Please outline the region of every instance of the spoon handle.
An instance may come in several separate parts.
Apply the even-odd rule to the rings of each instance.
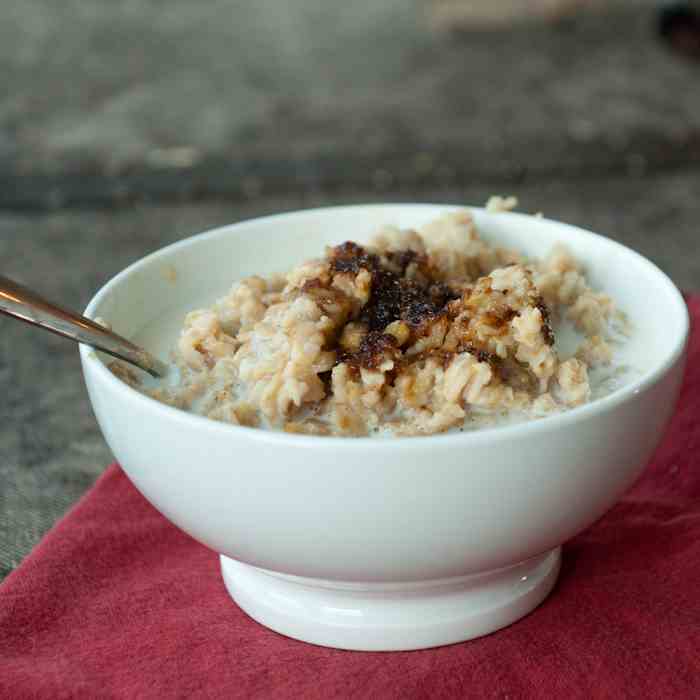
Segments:
[[[167,374],[167,365],[134,344],[85,317],[49,302],[34,292],[7,278],[0,276],[0,312],[24,321],[80,343],[88,345],[136,366],[155,377],[161,377]]]

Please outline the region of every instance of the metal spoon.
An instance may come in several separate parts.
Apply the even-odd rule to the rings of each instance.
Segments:
[[[88,345],[138,367],[156,378],[165,376],[168,372],[167,365],[136,345],[83,316],[51,303],[32,291],[7,278],[0,276],[0,312],[24,321],[80,343]]]

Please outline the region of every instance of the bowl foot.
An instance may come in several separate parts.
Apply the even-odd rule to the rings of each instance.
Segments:
[[[284,575],[264,570],[221,556],[223,579],[230,594],[239,606],[256,621],[284,635],[314,644],[344,649],[372,651],[408,650],[434,647],[467,640],[487,634],[513,623],[530,612],[541,603],[554,586],[560,567],[560,547],[510,567],[468,576],[420,582],[383,584],[379,583],[346,583]]]

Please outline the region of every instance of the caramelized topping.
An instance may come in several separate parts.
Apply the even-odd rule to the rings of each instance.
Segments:
[[[535,305],[538,310],[540,310],[542,317],[542,332],[546,344],[550,346],[554,345],[555,339],[551,323],[551,317],[550,312],[543,298],[539,297]]]
[[[460,300],[460,295],[432,274],[430,261],[427,255],[409,249],[376,254],[349,240],[333,248],[329,253],[331,274],[357,274],[363,269],[371,274],[371,289],[369,301],[357,312],[339,335],[337,350],[337,363],[344,362],[356,373],[360,368],[375,369],[388,357],[396,360],[401,356],[400,347],[408,340],[428,336],[435,323],[462,316],[459,320],[462,330],[442,348],[427,352],[433,355],[443,353],[442,362],[449,364],[454,352],[469,352],[480,362],[486,362],[499,373],[520,374],[520,367],[505,368],[500,358],[481,348],[470,327],[473,318],[490,327],[496,336],[507,334],[511,320],[520,312],[506,303],[494,302],[489,296],[492,291],[489,279],[481,288],[469,288]],[[320,280],[308,280],[302,291],[312,294],[324,309],[343,307],[341,293]],[[542,331],[546,343],[551,346],[554,342],[549,311],[540,297],[536,305],[543,317]],[[402,358],[401,364],[416,361],[417,356]],[[509,293],[507,289],[501,291],[504,297]],[[410,269],[411,278],[406,276]]]
[[[370,369],[377,369],[388,356],[393,358],[397,356],[397,339],[392,335],[373,330],[367,333],[361,342],[358,350],[354,352],[350,352],[342,353],[338,358],[338,362],[344,362],[357,371],[361,368]]]
[[[426,256],[411,250],[398,251],[387,253],[387,259],[391,265],[402,270],[402,276],[413,262],[417,263],[430,282],[425,284],[403,277],[382,265],[379,256],[369,253],[362,247],[352,242],[346,242],[332,250],[331,268],[335,272],[346,272],[357,273],[361,268],[369,271],[372,276],[372,289],[369,302],[363,307],[358,320],[367,325],[369,331],[382,331],[393,321],[402,320],[414,328],[420,327],[427,320],[443,314],[445,304],[458,296],[444,283],[435,281],[428,275],[429,271],[428,261]]]
[[[349,241],[335,247],[332,251],[331,268],[333,272],[348,272],[356,274],[362,269],[373,271],[380,269],[380,261],[377,255],[368,253],[365,249],[353,242]]]
[[[462,347],[460,351],[467,352],[476,358],[478,362],[484,362],[489,363],[493,368],[500,362],[500,358],[493,354],[489,353],[482,349],[476,348],[473,344],[468,344]]]

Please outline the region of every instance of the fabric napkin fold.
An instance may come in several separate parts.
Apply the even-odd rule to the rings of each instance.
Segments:
[[[83,499],[46,536],[15,572],[0,586],[0,698],[246,698],[265,697],[294,698],[692,698],[700,694],[700,372],[700,298],[688,299],[693,325],[686,377],[679,405],[663,443],[640,481],[604,518],[565,546],[562,573],[553,594],[532,614],[508,628],[487,637],[447,647],[414,652],[368,653],[324,649],[283,637],[253,622],[230,599],[221,580],[217,556],[179,531],[144,500],[117,465],[112,465]]]

